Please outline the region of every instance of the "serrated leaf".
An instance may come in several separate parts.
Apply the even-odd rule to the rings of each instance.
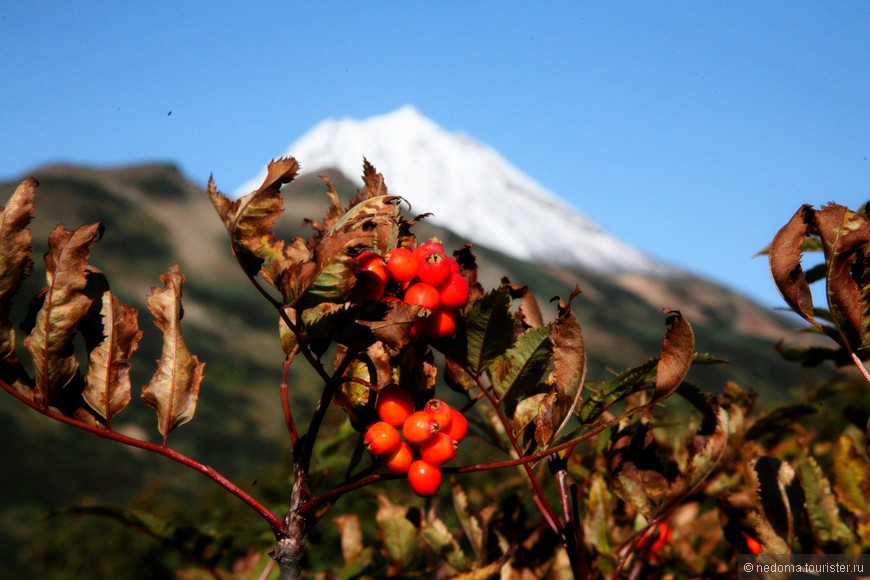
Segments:
[[[191,420],[194,416],[205,364],[200,362],[196,356],[191,354],[184,340],[181,325],[183,314],[182,301],[182,288],[184,277],[176,264],[159,278],[164,284],[163,288],[152,288],[152,292],[147,298],[148,307],[153,317],[154,323],[163,334],[163,348],[156,372],[149,383],[143,387],[142,398],[145,403],[156,410],[159,430],[165,442],[171,430]]]
[[[458,542],[442,519],[438,517],[434,507],[427,511],[426,516],[421,522],[419,533],[422,540],[441,561],[445,561],[453,571],[467,570],[472,566]]]
[[[666,465],[661,462],[649,427],[640,423],[631,423],[616,435],[611,451],[612,489],[621,498],[632,505],[648,519],[652,519],[689,495],[714,471],[726,450],[730,428],[728,413],[711,398],[695,396],[701,391],[687,388],[687,398],[701,410],[704,418],[698,431],[686,445],[690,456],[680,472],[672,459]]]
[[[783,298],[792,310],[814,325],[819,326],[813,316],[813,303],[810,288],[801,265],[801,254],[804,238],[813,232],[812,222],[814,211],[810,205],[803,205],[775,236],[769,250],[769,265],[774,282]]]
[[[477,517],[469,512],[468,497],[464,489],[455,481],[451,481],[451,486],[453,494],[453,506],[461,526],[476,556],[478,565],[482,565],[485,560],[486,554],[485,540],[483,531],[480,522]]]
[[[845,345],[849,345],[854,351],[864,347],[862,339],[862,314],[865,310],[870,310],[870,306],[866,305],[862,308],[862,293],[857,281],[853,276],[853,268],[856,261],[862,264],[870,235],[870,217],[854,212],[843,206],[835,204],[829,204],[815,212],[815,223],[824,248],[826,271],[826,293],[830,312]],[[867,344],[870,345],[870,337],[863,337],[867,339]]]
[[[513,345],[504,353],[503,357],[496,360],[490,367],[490,373],[494,390],[502,402],[510,402],[521,397],[531,389],[538,385],[549,364],[552,351],[552,345],[549,339],[550,330],[549,325],[534,328],[530,328],[519,335]]]
[[[571,417],[574,410],[578,408],[582,400],[582,388],[585,382],[587,367],[587,355],[580,325],[576,317],[571,310],[571,300],[580,293],[579,288],[575,288],[567,302],[560,300],[557,318],[550,327],[550,341],[553,346],[553,359],[554,367],[553,376],[555,392],[550,420],[556,426],[554,431],[547,439],[548,441],[556,438],[564,429]]]
[[[837,440],[834,452],[833,468],[835,477],[835,487],[838,499],[848,511],[861,516],[865,521],[870,518],[870,464],[865,457],[857,448],[851,438],[842,434]],[[868,538],[862,538],[866,545]]]
[[[655,376],[655,369],[659,359],[651,359],[645,363],[623,371],[602,385],[598,385],[595,391],[583,401],[578,414],[581,423],[588,423],[600,415],[604,408],[614,402],[619,400],[640,389]]]
[[[609,491],[606,482],[600,473],[594,472],[587,483],[588,489],[585,502],[586,512],[585,516],[582,520],[585,541],[599,553],[604,554],[611,553],[613,548],[611,540],[613,503],[615,498]]]
[[[78,375],[79,364],[74,352],[73,340],[79,323],[85,317],[93,301],[86,291],[87,281],[87,264],[90,248],[98,239],[103,227],[98,223],[70,231],[61,225],[56,226],[49,239],[49,250],[45,257],[47,282],[41,307],[36,317],[35,325],[24,342],[25,349],[29,352],[34,362],[36,389],[43,401],[50,405],[58,392]]]
[[[389,571],[391,575],[400,575],[411,565],[419,550],[419,541],[416,528],[406,517],[408,508],[391,502],[385,495],[377,495],[378,509],[375,517],[377,526],[377,531],[391,565]]]
[[[806,499],[793,468],[790,464],[769,456],[762,456],[751,462],[752,471],[758,487],[757,498],[767,526],[757,527],[759,539],[767,550],[771,543],[776,544],[778,539],[787,547],[787,551],[781,553],[790,553],[792,543],[798,530],[804,529],[806,525],[804,508]]]
[[[35,195],[38,182],[32,178],[28,178],[18,186],[5,207],[0,208],[0,360],[13,360],[16,342],[15,333],[9,317],[12,301],[24,280],[30,275],[33,265],[31,257],[32,247],[32,234],[28,227],[33,217]]]
[[[505,351],[511,346],[513,333],[513,320],[510,310],[510,303],[508,293],[505,288],[498,288],[485,295],[471,305],[465,317],[465,322],[467,341],[467,367],[474,376],[480,376],[487,367],[495,360],[504,355]]]
[[[667,322],[669,326],[662,343],[661,354],[657,365],[655,395],[655,400],[661,400],[673,393],[685,378],[692,363],[695,345],[694,333],[689,323],[678,310],[666,308]]]
[[[307,308],[323,302],[344,302],[355,282],[356,262],[351,253],[362,248],[372,248],[381,255],[395,242],[398,230],[399,208],[394,195],[370,198],[354,206],[338,219],[328,232],[315,238],[310,259],[292,264],[281,273],[276,285],[282,293],[286,305]]]
[[[131,400],[130,365],[129,360],[137,349],[142,333],[138,325],[138,313],[134,308],[121,302],[109,289],[102,274],[91,272],[91,278],[103,278],[102,289],[95,305],[99,308],[92,308],[88,318],[93,321],[93,325],[83,325],[82,330],[89,352],[89,360],[82,396],[91,408],[110,424],[111,418],[124,409]]]
[[[266,254],[275,251],[268,249],[269,241],[274,239],[271,230],[283,211],[283,201],[280,190],[282,185],[293,180],[299,170],[299,164],[291,157],[274,160],[269,164],[266,177],[262,185],[255,191],[232,201],[216,189],[213,178],[208,181],[208,194],[230,235],[233,251],[245,272],[251,277],[257,274],[266,258]]]
[[[847,547],[853,544],[855,539],[848,525],[842,520],[836,498],[832,490],[830,482],[816,461],[812,456],[806,456],[798,465],[798,471],[806,496],[806,508],[814,536],[818,539],[826,553],[846,553]]]

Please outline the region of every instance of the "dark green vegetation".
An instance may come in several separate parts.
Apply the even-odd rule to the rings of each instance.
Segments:
[[[205,193],[170,166],[157,165],[97,171],[74,167],[45,168],[33,174],[39,181],[34,257],[43,254],[48,233],[58,221],[70,228],[100,220],[106,227],[105,237],[92,251],[91,262],[109,273],[117,294],[139,309],[145,336],[133,362],[134,385],[145,384],[159,355],[159,334],[152,332],[143,297],[172,263],[178,262],[185,275],[185,331],[192,350],[208,365],[196,420],[175,433],[173,445],[221,471],[266,501],[281,506],[287,499],[277,494],[287,490],[286,437],[277,392],[282,356],[273,310],[254,292],[230,255],[226,233]],[[134,567],[142,578],[162,577],[183,562],[179,554],[110,519],[65,515],[42,521],[42,514],[80,502],[85,488],[93,501],[129,504],[174,519],[176,527],[192,521],[221,534],[238,533],[226,547],[244,552],[249,544],[268,545],[268,532],[255,517],[201,477],[161,458],[101,441],[49,421],[2,397],[0,401],[0,419],[7,446],[0,468],[0,490],[3,556],[8,577],[106,577]],[[783,319],[722,288],[694,278],[651,279],[632,276],[619,278],[519,262],[479,246],[474,252],[488,278],[481,281],[488,289],[498,284],[501,276],[529,283],[543,305],[553,295],[567,296],[577,283],[585,292],[575,303],[590,358],[590,381],[655,355],[661,344],[664,305],[680,309],[694,326],[698,350],[731,360],[731,365],[694,368],[688,379],[715,390],[731,379],[773,401],[786,398],[781,386],[799,384],[797,367],[781,361],[773,345],[790,331]],[[303,217],[320,217],[326,204],[323,182],[311,177],[294,183],[286,193],[285,232],[301,230]],[[152,412],[135,403],[117,418],[117,428],[152,434],[152,441],[159,442]],[[289,378],[296,407],[307,414],[320,384],[303,373]],[[438,236],[451,249],[465,242],[429,224],[418,226],[418,237]],[[74,555],[58,548],[72,535],[90,538]],[[182,530],[176,540],[192,554],[195,534]],[[43,268],[38,264],[25,296],[42,286]],[[334,174],[333,181],[343,195],[352,193],[347,181]],[[353,439],[354,433],[335,429],[335,445]],[[14,182],[2,184],[4,199],[17,186]],[[365,493],[348,501],[366,502]]]

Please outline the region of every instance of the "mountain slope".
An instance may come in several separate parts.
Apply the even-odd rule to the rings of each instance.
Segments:
[[[672,269],[608,234],[597,224],[513,166],[493,149],[464,135],[447,132],[409,105],[390,113],[361,121],[350,119],[327,119],[313,128],[287,149],[286,153],[301,162],[303,175],[330,169],[338,170],[359,185],[363,157],[367,158],[386,178],[391,192],[405,197],[412,205],[415,213],[432,212],[432,221],[476,243],[493,248],[515,258],[565,266],[578,266],[604,272],[635,272],[647,274],[673,273]],[[244,194],[257,188],[265,176],[263,172],[237,190],[236,194]]]

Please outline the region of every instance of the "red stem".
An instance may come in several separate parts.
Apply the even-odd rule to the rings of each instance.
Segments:
[[[33,402],[4,381],[0,380],[0,387],[37,412],[52,419],[92,434],[98,437],[111,440],[116,442],[162,455],[187,467],[198,471],[215,482],[236,497],[245,503],[265,519],[277,536],[282,536],[284,532],[283,521],[250,495],[212,468],[196,461],[168,447],[136,439],[117,432],[99,428],[72,418]]]
[[[558,534],[562,533],[563,529],[554,510],[547,500],[543,490],[529,462],[522,462],[517,465],[521,465],[525,471],[535,494],[534,499],[539,508],[552,530]],[[499,420],[502,424],[511,444],[519,458],[525,457],[524,453],[512,431],[509,421],[502,411],[499,402],[489,390],[482,384],[477,376],[471,377],[484,394],[491,404],[498,416]]]

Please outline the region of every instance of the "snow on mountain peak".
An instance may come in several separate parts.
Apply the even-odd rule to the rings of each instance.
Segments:
[[[577,265],[605,272],[637,272],[662,275],[671,269],[612,236],[567,203],[513,166],[493,149],[464,134],[449,132],[424,116],[414,106],[406,105],[390,113],[361,121],[348,118],[323,120],[288,148],[285,154],[298,160],[304,174],[334,168],[361,186],[362,160],[367,158],[385,177],[390,193],[400,195],[412,203],[412,213],[432,212],[430,220],[477,244],[487,246],[517,258],[569,266]],[[256,189],[265,177],[265,171],[238,189],[239,196]]]

